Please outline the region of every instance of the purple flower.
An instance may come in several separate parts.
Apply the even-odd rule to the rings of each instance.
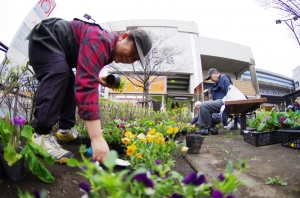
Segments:
[[[286,117],[283,117],[278,120],[281,122],[282,122],[286,120]]]
[[[80,183],[79,182],[78,187],[86,192],[87,192],[88,196],[90,196],[90,189],[91,189],[89,185],[84,183]]]
[[[216,190],[214,192],[213,190],[212,197],[215,198],[223,198],[223,194],[220,192],[222,191]]]
[[[41,194],[40,191],[34,190],[33,193],[34,197],[37,198],[41,198]]]
[[[133,127],[132,123],[129,127],[129,128],[133,128]]]
[[[155,161],[156,165],[161,165],[161,160],[157,160]]]
[[[95,163],[97,161],[96,158],[93,158],[92,161],[93,162]]]
[[[143,182],[143,184],[147,187],[154,188],[154,184],[152,180],[148,178],[146,173],[140,173],[142,174],[138,174],[134,176],[134,180],[138,181],[139,182]]]
[[[234,196],[233,195],[229,195],[225,198],[234,198]]]
[[[263,118],[262,123],[265,123],[266,121],[266,119],[264,119]]]
[[[204,175],[202,173],[201,175],[197,177],[197,174],[194,172],[191,173],[181,181],[186,184],[193,183],[195,185],[200,185],[206,182],[206,179]]]
[[[170,198],[184,198],[182,195],[175,193],[171,195]]]
[[[266,117],[267,121],[268,120],[272,119],[270,117]]]
[[[24,118],[20,117],[15,117],[17,118],[13,118],[13,121],[16,126],[17,124],[17,127],[19,127],[23,126],[26,122],[26,120]]]
[[[223,174],[222,173],[218,175],[218,177],[221,182],[225,179]]]

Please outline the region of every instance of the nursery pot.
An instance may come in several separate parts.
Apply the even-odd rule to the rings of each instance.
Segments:
[[[188,149],[187,153],[192,154],[198,154],[200,151],[204,138],[204,137],[193,135],[187,135],[186,138],[186,146],[190,149]]]
[[[107,83],[107,84],[112,85],[115,87],[119,87],[120,86],[120,82],[121,80],[119,75],[115,74],[111,74],[109,75],[108,75],[106,79]]]
[[[11,166],[9,166],[4,158],[3,151],[3,144],[0,144],[0,161],[3,171],[3,175],[11,181],[14,182],[19,182],[23,181],[25,177],[24,164],[24,157],[23,157]],[[22,147],[19,147],[18,150],[19,154],[22,150]]]

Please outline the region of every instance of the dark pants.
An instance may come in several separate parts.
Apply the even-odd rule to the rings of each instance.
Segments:
[[[228,114],[224,111],[223,110],[222,116],[222,120],[223,126],[227,126],[228,124]]]
[[[68,129],[74,126],[75,122],[75,116],[76,104],[74,90],[74,83],[75,77],[71,67],[68,64],[63,56],[59,54],[49,52],[38,46],[32,46],[29,50],[29,55],[30,65],[32,66],[37,78],[40,83],[36,94],[34,106],[34,115],[33,128],[35,128],[35,132],[39,134],[49,134],[53,126],[59,121],[59,127],[63,129]]]

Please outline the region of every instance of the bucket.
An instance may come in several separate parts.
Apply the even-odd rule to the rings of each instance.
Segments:
[[[190,149],[188,149],[187,153],[192,154],[198,154],[200,151],[204,138],[205,137],[191,135],[187,135],[189,136],[186,136],[186,146]]]

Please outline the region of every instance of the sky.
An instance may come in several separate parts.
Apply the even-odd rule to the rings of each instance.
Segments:
[[[159,0],[121,0],[55,0],[57,5],[49,17],[59,17],[68,20],[75,18],[83,19],[83,15],[86,13],[90,15],[99,23],[114,21],[141,19],[163,19],[185,21],[193,21],[197,23],[200,36],[222,40],[235,43],[246,46],[251,48],[257,68],[260,68],[292,78],[292,70],[300,65],[300,48],[290,29],[283,23],[279,25],[275,24],[275,20],[282,19],[274,10],[267,10],[263,8],[254,0]],[[15,34],[23,20],[38,0],[0,0],[0,41],[9,46]],[[4,53],[0,52],[0,59],[4,58]]]

